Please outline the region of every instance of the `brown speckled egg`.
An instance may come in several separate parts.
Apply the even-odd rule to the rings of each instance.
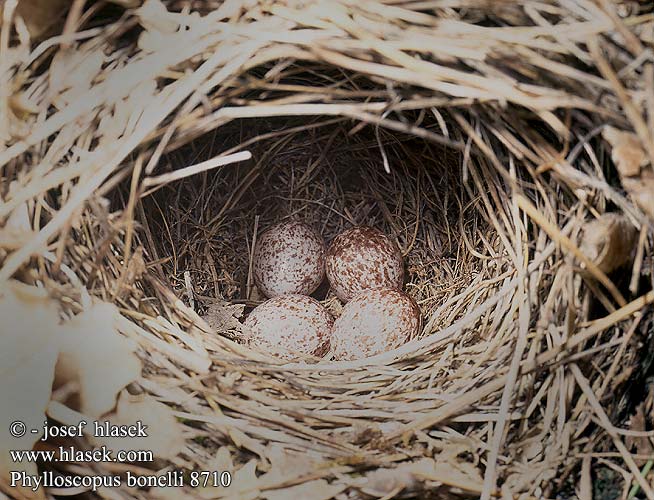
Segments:
[[[401,253],[395,244],[379,230],[366,226],[357,226],[343,232],[336,237],[328,248],[326,258],[326,273],[332,289],[341,300],[348,301],[360,292],[364,290],[382,287],[387,288],[402,289],[404,273]]]
[[[322,237],[308,225],[302,222],[289,220],[275,225],[264,232],[257,240],[253,255],[253,274],[255,283],[262,293],[268,297],[273,297],[284,294],[296,293],[309,295],[319,286],[324,277],[325,244]]]
[[[351,360],[369,357],[398,347],[414,337],[418,334],[421,326],[421,311],[413,299],[402,291],[384,288],[363,291],[345,305],[341,316],[335,321],[332,331],[331,348],[336,360]]]
[[[246,339],[248,344],[258,346],[283,359],[291,359],[301,354],[322,356],[329,350],[329,342],[333,319],[329,313],[319,302],[308,296],[297,294],[287,294],[278,296],[268,300],[256,307],[246,319],[245,325],[250,330]]]

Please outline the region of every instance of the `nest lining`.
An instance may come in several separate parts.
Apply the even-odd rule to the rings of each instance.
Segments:
[[[461,315],[442,306],[447,299],[460,293],[476,275],[491,274],[483,260],[496,239],[460,181],[462,155],[445,147],[425,143],[410,136],[369,129],[351,135],[351,122],[306,129],[297,124],[298,130],[279,137],[276,142],[264,141],[252,146],[253,160],[165,187],[144,200],[147,225],[158,247],[147,250],[148,255],[169,256],[163,265],[166,275],[179,295],[194,300],[201,313],[217,299],[254,306],[264,299],[253,285],[250,272],[252,245],[256,233],[287,217],[296,217],[316,227],[328,242],[345,228],[358,224],[367,224],[381,229],[399,244],[405,260],[407,292],[417,300],[430,325],[425,335]],[[216,138],[210,134],[165,158],[173,170],[183,161],[198,163],[215,153],[209,150]],[[257,137],[271,130],[295,129],[293,121],[277,119],[259,126],[253,122],[238,123],[228,128]],[[325,283],[313,294],[338,316],[340,305]],[[230,129],[221,134],[223,148],[229,145]],[[191,278],[189,291],[185,273]]]

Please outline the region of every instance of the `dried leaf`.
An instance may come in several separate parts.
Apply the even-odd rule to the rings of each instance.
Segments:
[[[211,470],[224,471],[234,471],[234,466],[233,461],[228,447],[222,446],[218,451],[214,457],[209,463],[209,467]]]
[[[612,158],[619,172],[624,188],[635,200],[639,206],[650,218],[654,219],[654,166],[647,167],[649,160],[645,151],[641,144],[639,139],[635,134],[619,130],[609,126],[604,129],[603,136],[612,147]]]
[[[147,32],[160,32],[163,34],[174,34],[179,28],[179,23],[175,14],[168,11],[163,3],[159,0],[145,0],[142,6],[136,12],[139,18],[139,22]]]
[[[278,444],[272,444],[267,447],[265,453],[266,458],[270,461],[271,467],[269,471],[259,477],[259,484],[260,489],[272,488],[307,474],[319,468],[320,464],[318,458],[312,457],[308,452],[300,453],[288,450]]]
[[[36,474],[36,465],[30,462],[16,463],[10,461],[7,450],[29,450],[42,436],[43,423],[46,419],[45,410],[50,398],[58,351],[57,347],[60,334],[58,308],[44,290],[12,281],[0,294],[0,316],[2,320],[0,328],[0,378],[2,382],[0,386],[0,434],[0,483],[5,481],[10,470],[23,471],[29,474]],[[7,431],[13,423],[19,421],[25,424],[26,434],[15,439]],[[42,497],[43,493],[37,493],[20,489],[25,497]],[[16,491],[7,493],[14,495]],[[32,428],[38,432],[32,433]]]
[[[482,487],[483,481],[478,468],[473,464],[469,462],[460,460],[455,463],[437,460],[434,466],[431,470],[423,460],[423,468],[415,471],[416,476],[425,479],[435,480],[444,484],[465,490],[474,492],[481,491]]]
[[[242,316],[245,306],[237,304],[233,305],[226,303],[215,303],[209,305],[205,314],[202,318],[206,321],[209,326],[216,331],[221,332],[232,330],[239,330],[242,326],[238,319],[238,318]]]
[[[643,166],[645,166],[648,162],[647,156],[637,135],[633,133],[622,131],[608,125],[603,132],[603,137],[608,141],[612,148],[611,156],[621,176],[637,176]]]
[[[32,38],[39,38],[62,27],[65,20],[65,14],[73,0],[20,0],[17,8],[17,12],[23,19]]]
[[[119,313],[116,307],[107,303],[98,303],[69,321],[63,325],[64,333],[60,348],[61,352],[57,365],[57,385],[77,380],[80,387],[80,410],[83,414],[96,418],[114,409],[117,394],[127,385],[139,377],[141,373],[141,362],[135,354],[136,343],[118,333],[114,324]]]
[[[17,116],[21,118],[25,118],[28,114],[38,114],[40,110],[36,104],[30,100],[26,94],[22,92],[15,92],[9,99],[9,105],[13,113]]]
[[[638,234],[635,228],[624,215],[613,213],[607,213],[592,221],[585,224],[582,234],[580,248],[603,272],[609,273],[630,261],[633,257]]]
[[[223,489],[219,498],[223,498],[243,500],[247,500],[259,498],[260,492],[257,487],[257,479],[256,475],[257,461],[252,459],[234,473],[232,480],[232,485],[227,489]]]
[[[481,491],[483,480],[477,468],[471,463],[454,458],[454,461],[444,460],[439,454],[439,459],[424,458],[414,462],[400,464],[396,467],[391,469],[378,469],[367,474],[361,485],[361,490],[371,495],[384,496],[403,489],[411,490],[416,487],[419,481],[430,480],[472,492],[477,492]]]
[[[654,45],[654,21],[648,22],[642,24],[637,31],[639,34],[643,42]]]
[[[156,82],[152,80],[144,80],[133,87],[127,98],[121,101],[115,106],[111,112],[106,112],[101,117],[98,127],[106,141],[114,141],[118,139],[128,132],[127,128],[133,119],[133,114],[142,107],[143,103],[151,100],[156,91]],[[114,98],[115,96],[106,96]]]
[[[118,450],[150,450],[159,458],[174,458],[181,452],[185,445],[185,441],[182,426],[173,415],[171,408],[147,395],[132,396],[124,390],[119,397],[115,412],[103,419],[114,425],[135,425],[139,421],[148,428],[145,431],[147,437],[136,437],[127,439],[116,437],[94,437],[90,440],[100,445],[105,444],[109,449]]]
[[[543,450],[543,444],[540,438],[526,440],[525,444],[523,448],[523,452],[526,459],[530,461],[538,458],[542,454]]]
[[[361,485],[361,490],[366,494],[379,497],[391,495],[405,489],[409,490],[414,488],[417,484],[413,471],[414,463],[409,464],[402,464],[395,468],[388,468],[390,469],[381,468],[374,470],[366,475],[365,480]]]
[[[93,81],[101,71],[104,60],[104,55],[101,51],[85,52],[73,50],[57,52],[50,66],[49,76],[51,91],[57,93],[57,105],[62,108],[78,99],[90,89]]]
[[[33,236],[33,232],[31,226],[28,207],[27,203],[22,203],[12,211],[7,220],[4,227],[0,228],[0,246],[9,249],[15,249],[19,248],[29,240]]]
[[[650,169],[646,169],[641,172],[641,177],[629,178],[623,178],[622,181],[626,190],[634,199],[639,207],[654,221],[654,172]]]

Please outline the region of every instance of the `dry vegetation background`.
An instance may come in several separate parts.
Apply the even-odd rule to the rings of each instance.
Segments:
[[[111,2],[7,0],[0,5],[0,343],[0,426],[19,418],[38,428],[46,418],[67,424],[96,419],[128,424],[140,419],[150,426],[149,438],[124,442],[86,438],[36,444],[33,434],[17,440],[0,431],[0,487],[10,498],[52,498],[55,492],[8,488],[8,449],[48,449],[61,444],[154,450],[158,461],[145,464],[39,464],[67,474],[138,474],[172,469],[233,471],[232,487],[136,490],[103,488],[92,495],[108,498],[309,498],[654,498],[652,346],[654,173],[654,9],[651,2],[595,0],[507,1],[451,0],[115,1]],[[241,314],[259,301],[248,272],[253,236],[271,222],[295,213],[319,226],[328,239],[350,223],[373,223],[393,236],[405,253],[410,278],[406,290],[419,301],[425,321],[421,337],[392,352],[354,363],[307,359],[285,364],[238,343]],[[336,314],[340,305],[323,289],[321,298]]]

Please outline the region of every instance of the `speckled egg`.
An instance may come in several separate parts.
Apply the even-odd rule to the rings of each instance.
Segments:
[[[336,360],[350,360],[366,358],[398,347],[414,337],[418,334],[421,326],[421,311],[413,299],[402,291],[384,288],[363,291],[344,306],[342,314],[335,322],[332,330],[331,343],[332,352]]]
[[[319,302],[308,296],[297,294],[288,294],[275,297],[264,302],[255,308],[246,319],[245,325],[249,330],[246,337],[247,343],[265,349],[274,355],[284,359],[291,359],[301,354],[317,356],[323,356],[329,349],[329,342],[333,320],[332,316]]]
[[[404,272],[401,252],[393,242],[382,232],[374,228],[366,226],[356,226],[341,233],[333,240],[327,251],[326,258],[326,273],[332,289],[341,301],[348,301],[363,290],[383,287],[388,288],[401,289],[403,282]]]
[[[325,247],[323,238],[313,229],[303,222],[289,220],[273,226],[260,235],[256,243],[253,255],[253,275],[255,283],[261,292],[268,297],[294,293],[310,295],[319,286],[324,277]]]

